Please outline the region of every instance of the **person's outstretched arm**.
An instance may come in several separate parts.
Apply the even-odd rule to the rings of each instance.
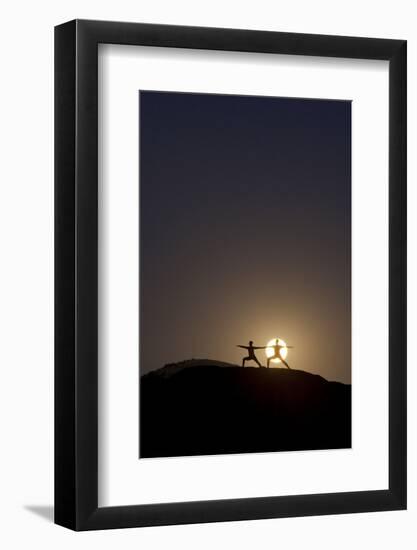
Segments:
[[[249,349],[249,347],[248,346],[238,345],[236,346],[244,349]]]

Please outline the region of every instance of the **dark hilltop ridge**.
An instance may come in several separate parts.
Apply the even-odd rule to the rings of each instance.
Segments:
[[[198,455],[347,448],[351,447],[351,386],[336,382],[330,382],[319,376],[304,371],[273,368],[240,367],[218,361],[193,359],[179,363],[171,364],[142,376],[140,386],[140,458]]]

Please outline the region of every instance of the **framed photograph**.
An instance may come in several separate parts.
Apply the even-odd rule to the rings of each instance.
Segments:
[[[76,20],[55,28],[55,523],[76,530],[86,530],[406,509],[406,41],[396,40]]]

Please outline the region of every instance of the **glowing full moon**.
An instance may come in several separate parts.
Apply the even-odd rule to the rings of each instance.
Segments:
[[[267,358],[273,357],[275,353],[274,348],[277,338],[273,338],[266,344],[267,346],[265,350],[265,351]],[[281,356],[285,360],[287,356],[288,352],[288,348],[286,346],[286,342],[280,338],[278,338],[278,341],[279,345],[284,346],[280,351]],[[270,360],[272,362],[277,364],[282,362],[280,359],[275,358]]]

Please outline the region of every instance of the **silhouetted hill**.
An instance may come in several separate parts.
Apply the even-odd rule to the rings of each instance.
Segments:
[[[346,448],[351,447],[351,386],[335,382],[330,382],[319,376],[302,371],[272,368],[239,367],[215,361],[194,360],[170,365],[141,377],[140,421],[140,457],[149,457],[237,453]]]
[[[152,376],[156,375],[162,377],[169,377],[186,368],[197,367],[238,367],[234,364],[215,360],[205,359],[199,359],[190,359],[179,362],[173,363],[168,364],[161,368],[144,376]]]

